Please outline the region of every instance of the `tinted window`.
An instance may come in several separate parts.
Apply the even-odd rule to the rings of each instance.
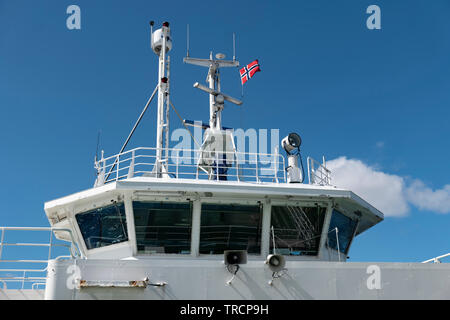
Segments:
[[[339,229],[338,230],[339,249],[341,253],[346,253],[351,240],[353,236],[356,225],[356,221],[344,215],[337,210],[333,210],[329,228],[328,239],[327,245],[331,248],[338,250],[338,244],[336,240],[336,233],[335,228]]]
[[[201,224],[200,245],[200,253],[205,254],[223,254],[224,250],[246,250],[250,254],[260,254],[261,224],[262,216],[261,207],[258,205],[202,204]]]
[[[318,255],[319,245],[326,208],[317,206],[313,207],[285,206],[272,206],[271,219],[271,223],[273,230],[271,228],[271,240],[270,244],[271,252],[273,252],[273,238],[275,238],[276,253],[287,255]]]
[[[178,253],[185,254],[190,253],[191,227],[191,215],[192,209],[191,203],[151,202],[133,202],[133,208],[136,232],[137,248],[140,253]]]
[[[78,214],[75,216],[85,242],[87,249],[92,249],[110,245],[126,241],[128,240],[125,212],[123,203],[120,203],[105,207],[96,209],[83,213]]]

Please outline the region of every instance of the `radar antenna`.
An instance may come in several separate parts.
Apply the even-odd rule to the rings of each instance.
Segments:
[[[221,53],[216,54],[215,59],[213,57],[213,53],[210,51],[210,58],[206,59],[192,58],[188,56],[184,58],[184,62],[190,64],[209,68],[206,80],[210,87],[206,87],[196,82],[193,86],[209,94],[210,96],[210,119],[209,124],[210,128],[220,130],[222,129],[221,122],[221,112],[224,108],[224,102],[225,100],[237,105],[242,105],[242,101],[231,97],[221,92],[220,87],[220,76],[219,69],[222,67],[239,67],[239,61],[235,60],[224,60],[225,55]]]

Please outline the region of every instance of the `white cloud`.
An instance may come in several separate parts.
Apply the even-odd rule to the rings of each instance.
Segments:
[[[419,180],[414,180],[411,184],[406,190],[408,199],[410,202],[420,209],[434,211],[440,213],[450,213],[450,185],[446,185],[441,189],[433,191],[432,189],[426,186],[423,182]]]
[[[344,156],[327,162],[327,166],[332,172],[332,184],[342,188],[351,190],[388,216],[404,216],[408,214],[411,204],[421,210],[425,210],[440,213],[450,213],[450,184],[446,185],[441,189],[433,190],[417,179],[409,183],[405,178],[397,175],[385,173],[356,159],[348,159]]]
[[[354,159],[348,159],[345,157],[341,157],[327,162],[327,167],[332,171],[332,184],[342,188],[351,190],[364,199],[387,216],[405,216],[409,211],[408,204],[405,193],[405,183],[403,178],[396,175],[387,174],[365,164],[362,161]]]

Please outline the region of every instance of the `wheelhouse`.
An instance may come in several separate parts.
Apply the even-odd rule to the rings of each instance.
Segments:
[[[383,214],[351,192],[328,186],[293,184],[261,183],[255,184],[242,182],[154,178],[150,177],[136,177],[117,181],[46,203],[45,210],[52,226],[71,229],[85,258],[102,259],[172,257],[181,258],[186,257],[222,259],[225,250],[246,250],[250,259],[262,258],[273,252],[284,255],[290,260],[322,260],[345,261],[354,237],[383,219]],[[66,236],[61,232],[61,239]]]

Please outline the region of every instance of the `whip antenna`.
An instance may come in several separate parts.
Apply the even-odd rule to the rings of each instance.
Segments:
[[[100,140],[101,130],[98,131],[97,139],[96,150],[95,157],[95,161],[99,160],[98,159],[98,153]]]
[[[235,48],[235,33],[233,33],[233,61],[237,60],[236,59]]]
[[[186,56],[189,57],[189,24],[187,24],[187,52]]]

